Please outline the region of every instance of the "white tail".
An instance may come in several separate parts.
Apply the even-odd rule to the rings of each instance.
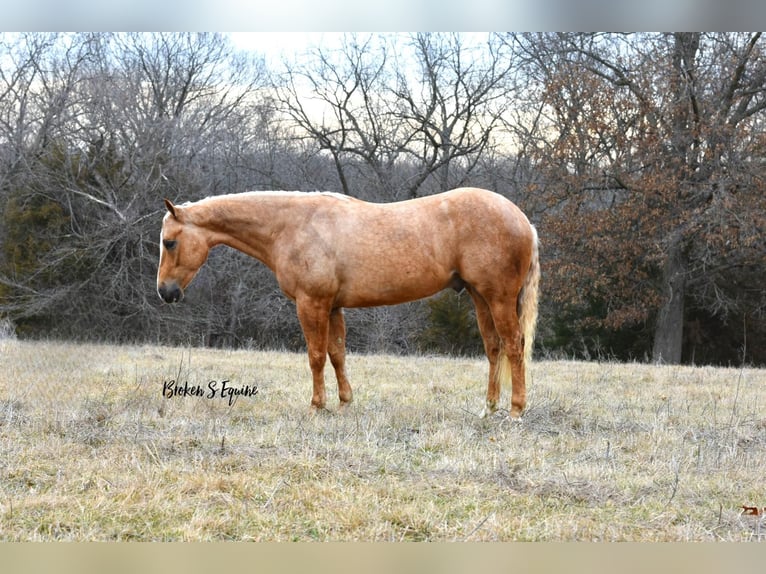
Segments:
[[[535,335],[538,312],[538,293],[540,274],[538,236],[535,227],[531,226],[533,234],[533,248],[532,257],[529,270],[526,277],[525,282],[519,295],[518,306],[520,310],[520,328],[523,335],[524,345],[524,356],[525,368],[531,361]]]

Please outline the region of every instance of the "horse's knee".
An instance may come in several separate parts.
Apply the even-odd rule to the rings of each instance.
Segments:
[[[328,352],[331,364],[335,370],[342,369],[345,365],[345,349],[329,349]]]
[[[322,370],[324,368],[326,361],[326,353],[319,351],[309,351],[308,354],[309,364],[312,371]]]

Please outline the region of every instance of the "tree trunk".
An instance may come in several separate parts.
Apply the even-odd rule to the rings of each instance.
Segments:
[[[701,33],[676,33],[674,37],[675,43],[673,51],[673,71],[670,78],[675,104],[671,109],[671,138],[673,147],[672,158],[679,166],[677,176],[680,184],[688,183],[699,163],[695,152],[699,148],[695,133],[701,120],[696,91],[695,62],[699,47]],[[668,255],[663,272],[664,298],[655,329],[653,349],[653,363],[680,364],[682,356],[684,305],[687,264],[683,252],[682,223],[677,223],[678,228],[671,234],[668,249]]]
[[[655,330],[652,358],[654,363],[671,364],[680,364],[682,356],[686,271],[680,238],[674,238],[669,249],[668,257],[663,274],[665,288],[664,301],[660,310]]]

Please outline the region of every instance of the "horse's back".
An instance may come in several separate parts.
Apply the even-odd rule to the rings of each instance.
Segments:
[[[355,306],[392,303],[425,297],[450,286],[461,285],[465,282],[483,285],[499,275],[517,274],[518,263],[527,264],[531,236],[527,219],[514,204],[499,194],[476,188],[460,188],[439,194],[396,203],[379,204],[354,202],[338,205],[334,217],[334,266],[340,289],[337,303],[342,306]]]

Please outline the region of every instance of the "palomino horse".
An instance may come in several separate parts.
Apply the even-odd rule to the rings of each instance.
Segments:
[[[352,391],[345,372],[345,324],[342,308],[389,305],[428,297],[445,288],[467,289],[473,300],[489,364],[489,378],[485,414],[497,409],[501,386],[511,381],[511,416],[520,417],[526,403],[526,366],[530,361],[537,315],[539,272],[537,232],[523,213],[509,200],[493,192],[475,188],[461,188],[434,195],[396,203],[373,204],[335,193],[254,192],[217,196],[177,206],[165,199],[167,210],[162,226],[157,289],[164,302],[177,303],[214,246],[225,244],[260,260],[273,271],[282,291],[294,301],[306,341],[313,380],[312,408],[323,409],[326,403],[324,368],[328,353],[336,374],[341,408],[352,400]]]

